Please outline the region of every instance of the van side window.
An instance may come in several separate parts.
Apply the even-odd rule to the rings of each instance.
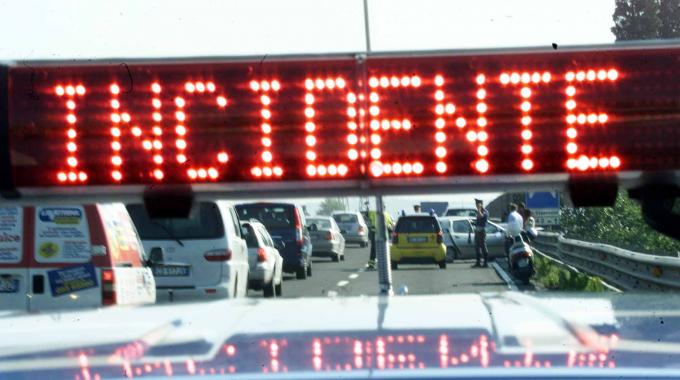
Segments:
[[[239,223],[239,219],[233,207],[229,206],[229,211],[231,216],[231,220],[233,225],[236,236],[240,237],[242,236],[240,227]]]

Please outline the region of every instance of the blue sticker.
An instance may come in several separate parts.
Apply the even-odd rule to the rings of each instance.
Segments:
[[[83,290],[97,287],[98,283],[94,265],[92,264],[83,264],[85,265],[70,266],[55,270],[48,271],[48,276],[52,294],[55,297]]]
[[[42,208],[39,213],[39,217],[40,221],[44,222],[48,222],[58,224],[80,224],[82,217],[82,212],[79,208],[63,207],[50,207],[48,208]]]

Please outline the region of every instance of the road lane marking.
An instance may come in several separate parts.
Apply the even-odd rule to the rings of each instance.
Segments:
[[[349,281],[345,280],[341,280],[343,281],[339,281],[337,284],[338,287],[343,287],[349,284]]]
[[[350,278],[348,279],[356,279],[359,275],[356,273],[352,274],[351,273],[348,277]]]
[[[503,270],[497,262],[493,262],[492,261],[491,266],[501,278],[508,286],[509,290],[513,291],[517,291],[519,289],[518,288],[513,280],[508,274],[505,270]]]

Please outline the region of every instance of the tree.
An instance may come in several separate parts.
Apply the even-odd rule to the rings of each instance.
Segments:
[[[680,38],[680,0],[661,0],[659,7],[659,16],[661,23],[658,35],[659,38]]]
[[[658,32],[661,25],[661,21],[659,17],[659,7],[658,0],[616,0],[616,7],[613,15],[614,25],[611,29],[617,41],[628,40],[641,40],[657,38]]]
[[[614,25],[611,29],[617,41],[630,40],[641,40],[661,38],[663,39],[680,38],[680,0],[616,0],[616,7],[613,16]]]
[[[641,214],[640,206],[628,197],[625,192],[620,192],[613,208],[563,208],[561,214],[561,226],[566,231],[566,236],[575,239],[605,243],[635,251],[640,251],[657,255],[666,255],[677,256],[680,252],[680,242],[659,233],[647,225]]]
[[[320,215],[331,215],[333,211],[341,211],[346,209],[343,201],[339,198],[325,198],[321,204],[317,212]]]

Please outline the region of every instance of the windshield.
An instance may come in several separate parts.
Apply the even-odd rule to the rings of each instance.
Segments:
[[[619,377],[680,378],[680,21],[680,0],[244,0],[48,1],[0,1],[0,199],[0,379],[235,378],[516,378]]]
[[[260,205],[255,204],[251,205],[240,205],[236,206],[239,218],[243,220],[256,219],[270,229],[293,228],[295,224],[294,208],[292,206]]]
[[[307,221],[309,225],[314,224],[317,226],[317,229],[322,230],[329,230],[333,227],[331,227],[331,223],[329,220],[325,219],[312,218],[308,218]]]
[[[356,214],[334,214],[333,217],[337,223],[358,223],[358,218]]]
[[[139,204],[128,205],[127,208],[141,238],[143,240],[208,239],[215,239],[223,236],[224,230],[219,209],[215,203],[199,203],[192,209],[188,218],[172,218],[154,219],[150,218],[143,205]]]
[[[399,219],[396,226],[396,233],[433,233],[437,232],[441,230],[439,223],[435,218],[431,217],[405,217]]]
[[[447,216],[458,216],[471,217],[475,217],[476,215],[476,210],[472,209],[448,209],[446,213]]]

